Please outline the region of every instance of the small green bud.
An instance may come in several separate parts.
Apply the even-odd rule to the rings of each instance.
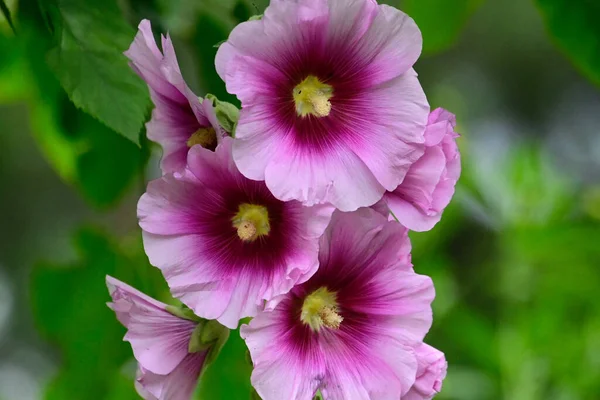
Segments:
[[[229,329],[220,324],[216,321],[212,320],[201,320],[193,331],[188,347],[188,352],[193,353],[208,350],[208,352],[205,362],[206,366],[214,360],[229,337]]]
[[[220,124],[233,138],[234,136],[235,128],[239,119],[239,112],[238,108],[234,105],[230,103],[223,101],[218,100],[215,96],[211,94],[207,94],[206,98],[213,102],[213,105],[215,109],[215,113]]]
[[[261,20],[263,16],[263,14],[257,14],[259,15],[254,15],[249,18],[248,21],[250,21]]]

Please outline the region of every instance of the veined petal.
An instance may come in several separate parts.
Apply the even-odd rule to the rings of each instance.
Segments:
[[[399,11],[371,0],[307,0],[291,1],[275,0],[270,3],[261,20],[242,23],[233,30],[227,42],[221,45],[217,53],[216,66],[229,91],[238,96],[242,103],[241,116],[237,127],[234,159],[242,174],[252,179],[263,180],[276,197],[282,200],[297,200],[308,206],[327,202],[344,211],[351,211],[364,206],[369,206],[380,200],[385,190],[394,190],[403,179],[410,167],[423,153],[425,128],[429,107],[412,67],[420,53],[422,40],[414,21]]]
[[[415,349],[421,346],[423,337],[431,325],[431,303],[434,294],[431,279],[413,273],[410,261],[410,247],[406,229],[399,224],[387,221],[385,217],[367,207],[351,213],[336,212],[320,243],[319,268],[314,275],[282,297],[277,305],[263,310],[247,325],[242,326],[241,333],[247,344],[254,364],[252,383],[263,400],[289,399],[310,400],[318,389],[327,400],[398,400],[413,387],[417,375],[418,365]]]
[[[273,197],[263,182],[251,181],[239,173],[232,159],[232,138],[223,138],[215,153],[196,145],[189,152],[187,169],[181,174],[167,175],[149,184],[147,193],[139,200],[138,213],[143,231],[144,247],[151,263],[161,269],[174,295],[201,317],[216,320],[233,330],[241,318],[255,315],[265,301],[270,301],[287,292],[296,284],[309,278],[317,269],[318,240],[327,225],[333,209],[327,205],[319,205],[312,209],[307,209],[297,202],[283,202]],[[247,240],[241,236],[235,223],[242,207],[263,207],[268,223],[267,232],[261,236]]]
[[[129,286],[111,277],[107,277],[107,283],[113,302],[108,306],[115,311],[119,319],[127,329],[127,333],[123,339],[131,343],[135,357],[143,368],[158,374],[167,374],[172,372],[188,354],[188,346],[191,335],[196,325],[194,322],[177,317],[167,311],[165,305],[152,299]]]
[[[206,352],[189,353],[176,368],[168,374],[164,375],[155,374],[150,371],[140,368],[136,382],[136,387],[140,395],[146,400],[187,400],[191,399],[203,369],[206,356]]]

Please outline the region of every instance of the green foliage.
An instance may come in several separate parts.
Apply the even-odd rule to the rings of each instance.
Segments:
[[[577,68],[596,84],[600,84],[600,25],[597,18],[600,14],[600,3],[593,0],[535,0],[543,16],[548,30],[561,50],[566,54]]]
[[[76,187],[91,204],[101,209],[105,209],[115,204],[120,199],[142,171],[149,155],[148,142],[144,138],[141,148],[74,106],[69,100],[45,62],[44,57],[46,43],[38,37],[36,31],[25,31],[12,40],[0,36],[0,102],[5,103],[19,101],[23,101],[28,105],[30,120],[30,128],[38,145],[46,158],[63,180]]]
[[[48,389],[47,399],[77,399],[88,398],[89,393],[94,393],[97,399],[114,399],[108,395],[113,389],[114,375],[131,356],[131,350],[128,344],[122,341],[125,331],[106,304],[110,298],[104,281],[107,274],[117,277],[149,293],[156,292],[156,282],[160,280],[150,268],[139,262],[139,258],[123,251],[102,234],[92,229],[82,229],[75,237],[76,246],[79,252],[80,260],[71,265],[39,264],[33,271],[31,281],[31,301],[34,315],[39,331],[49,340],[60,348],[63,358],[63,367]]]
[[[415,20],[421,31],[423,36],[423,53],[431,53],[441,51],[449,47],[456,41],[469,18],[484,0],[402,0],[399,7]]]
[[[47,158],[65,180],[76,186],[90,203],[102,209],[114,205],[139,173],[147,155],[136,145],[76,108],[65,98],[58,97],[55,105],[35,104],[33,109],[32,124],[34,133]]]
[[[244,400],[250,398],[252,389],[250,384],[251,364],[246,357],[247,349],[245,343],[239,334],[239,329],[231,332],[229,339],[225,344],[216,360],[207,368],[202,378],[195,398],[199,400],[222,400],[239,399]]]
[[[137,144],[141,127],[145,119],[149,103],[148,92],[145,83],[133,73],[122,53],[132,41],[135,32],[125,21],[115,0],[99,2],[92,0],[81,1],[73,0],[46,0],[44,4],[54,26],[56,46],[48,53],[48,61],[73,103],[128,139]]]
[[[10,10],[4,0],[0,0],[0,10],[13,32],[16,32],[13,23]]]

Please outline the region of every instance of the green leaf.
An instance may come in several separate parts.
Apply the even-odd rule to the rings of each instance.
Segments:
[[[125,22],[115,0],[109,0],[99,3],[92,0],[58,0],[56,5],[47,6],[53,11],[53,25],[62,27],[57,32],[57,46],[48,53],[48,62],[73,103],[134,143],[138,144],[139,133],[146,116],[149,104],[148,91],[143,81],[136,76],[127,64],[127,60],[122,53],[133,39],[135,32]]]
[[[12,19],[10,10],[4,0],[0,0],[0,10],[4,16],[8,24],[14,33],[16,33],[15,27],[14,27]]]
[[[77,109],[64,97],[59,94],[53,105],[40,102],[33,103],[32,123],[33,133],[45,155],[62,178],[79,189],[88,202],[99,208],[104,209],[115,204],[124,194],[136,177],[145,161],[145,155],[137,146],[88,115]]]
[[[123,280],[152,295],[156,290],[157,275],[155,269],[140,261],[139,257],[124,253],[118,246],[101,233],[93,229],[87,228],[80,231],[75,237],[80,260],[71,265],[56,265],[49,263],[42,263],[35,267],[32,273],[30,293],[34,319],[41,334],[60,348],[63,358],[62,369],[49,385],[46,398],[50,400],[89,399],[92,392],[95,399],[112,400],[113,376],[132,355],[130,346],[122,340],[125,330],[118,322],[114,314],[105,304],[110,300],[105,282],[105,276],[109,274]],[[128,247],[139,248],[127,242]],[[133,376],[130,381],[133,387]]]
[[[22,102],[28,106],[31,131],[44,156],[62,179],[78,189],[92,205],[103,209],[113,205],[124,195],[144,167],[150,152],[146,145],[141,148],[74,106],[44,61],[46,47],[39,35],[23,29],[22,34],[7,42],[0,34],[0,103]]]
[[[600,25],[597,20],[600,13],[600,2],[593,0],[536,0],[545,21],[547,29],[552,36],[557,45],[580,71],[596,84],[600,84]]]
[[[456,41],[469,18],[484,0],[403,0],[400,4],[402,10],[415,20],[421,31],[423,36],[423,53],[431,53],[441,51],[448,48]]]

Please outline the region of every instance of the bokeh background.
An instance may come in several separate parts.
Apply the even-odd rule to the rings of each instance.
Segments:
[[[437,291],[434,324],[427,341],[445,352],[450,365],[440,400],[588,400],[600,399],[600,110],[600,2],[592,0],[399,0],[388,2],[411,14],[423,30],[425,52],[416,66],[432,107],[445,107],[457,115],[464,169],[455,198],[434,231],[412,235],[415,270],[433,277]],[[165,301],[169,296],[158,272],[146,263],[134,210],[147,181],[158,175],[159,150],[145,140],[141,122],[149,117],[150,106],[144,85],[130,73],[120,53],[127,48],[142,17],[151,19],[155,33],[170,31],[185,78],[199,95],[210,92],[232,103],[214,69],[215,44],[225,39],[233,25],[263,11],[266,0],[0,0],[0,241],[0,400],[136,399],[131,383],[134,367],[129,346],[121,341],[124,332],[105,305],[109,298],[102,278],[109,273]],[[234,331],[219,360],[207,370],[197,396],[202,400],[250,399],[249,366],[240,338]]]

